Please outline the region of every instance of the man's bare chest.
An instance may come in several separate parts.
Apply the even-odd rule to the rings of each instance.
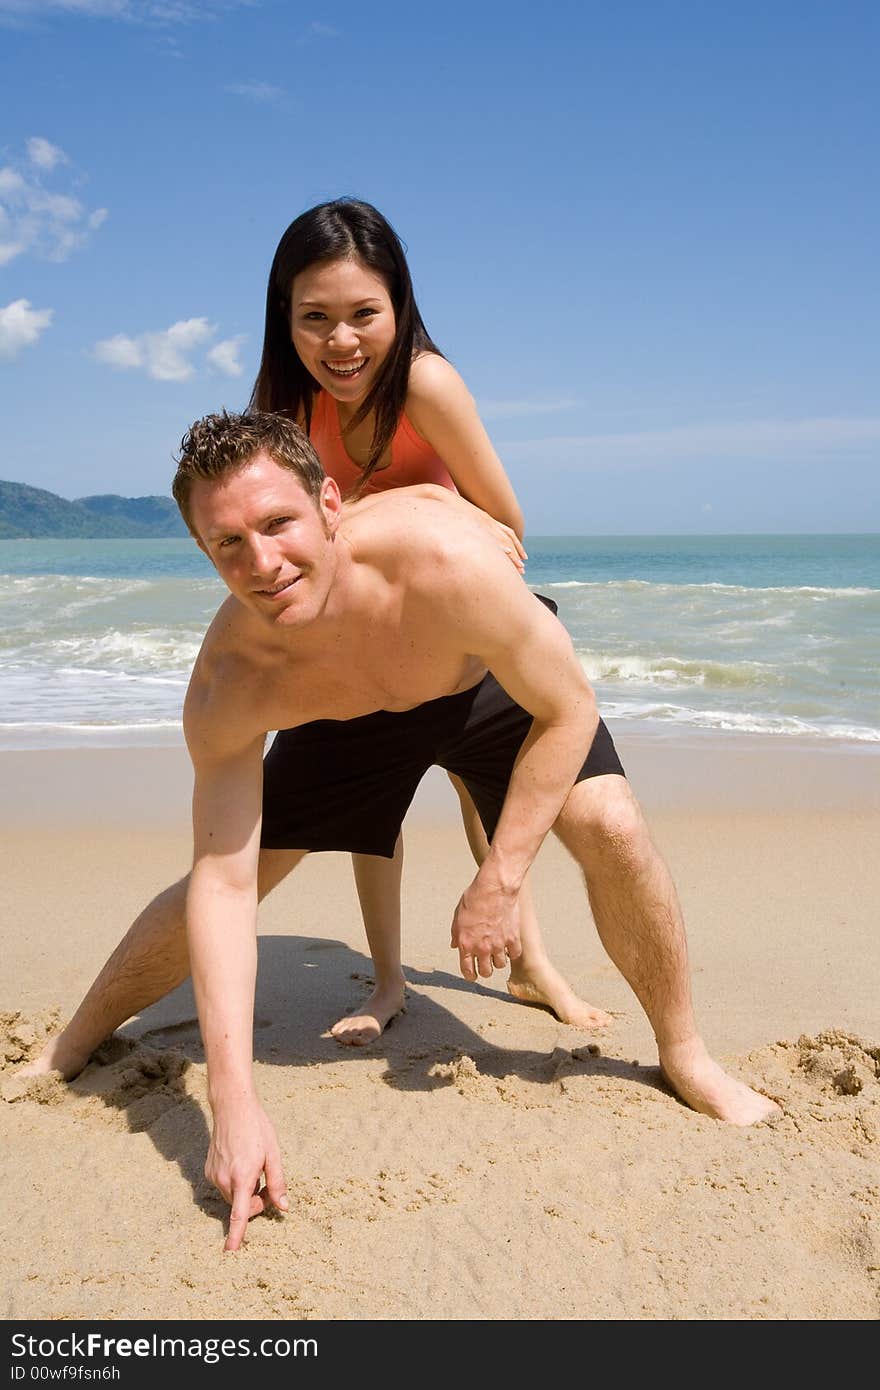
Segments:
[[[282,728],[319,719],[347,720],[381,710],[402,711],[473,686],[486,671],[479,659],[451,651],[430,639],[430,634],[410,629],[393,633],[367,625],[357,638],[332,646],[307,660],[277,665],[261,685],[261,702],[266,728]]]

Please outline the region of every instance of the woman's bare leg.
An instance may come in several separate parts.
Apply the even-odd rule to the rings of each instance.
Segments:
[[[375,987],[362,1007],[354,1014],[342,1018],[329,1030],[338,1042],[348,1045],[362,1046],[378,1038],[391,1019],[403,1010],[405,985],[401,959],[401,881],[403,858],[403,840],[399,835],[392,860],[373,855],[353,854],[352,860],[356,884],[374,969]]]
[[[68,1080],[82,1071],[94,1049],[117,1028],[181,984],[190,974],[185,925],[185,909],[188,875],[158,895],[139,915],[107,961],[64,1030],[49,1041],[42,1054],[21,1071],[25,1075],[35,1075],[57,1070]],[[260,853],[258,890],[261,900],[302,860],[306,851],[264,850]]]
[[[609,1025],[613,1021],[610,1015],[580,999],[550,960],[545,949],[535,911],[528,878],[526,878],[519,896],[522,955],[511,964],[507,987],[511,995],[522,1002],[547,1007],[564,1023],[584,1029],[593,1029]],[[477,811],[464,783],[455,774],[448,774],[459,798],[466,835],[476,863],[480,866],[488,853],[489,845]]]

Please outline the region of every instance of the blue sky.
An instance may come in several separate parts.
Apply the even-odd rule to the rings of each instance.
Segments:
[[[0,389],[4,406],[0,477],[74,495],[168,493],[175,449],[189,422],[209,410],[245,406],[258,364],[267,273],[278,238],[295,215],[321,200],[350,193],[376,203],[403,237],[428,330],[465,377],[518,491],[531,533],[879,531],[878,193],[880,5],[854,0],[628,0],[570,3],[335,4],[328,7],[268,0],[0,0]]]

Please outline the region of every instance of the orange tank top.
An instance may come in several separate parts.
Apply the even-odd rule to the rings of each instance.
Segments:
[[[365,489],[366,494],[404,486],[432,483],[457,492],[453,479],[432,446],[416,432],[406,415],[402,413],[391,444],[391,464],[373,472]],[[340,427],[336,402],[323,388],[313,399],[310,438],[326,474],[336,481],[344,497],[354,488],[361,478],[363,470],[352,460],[346,450]]]

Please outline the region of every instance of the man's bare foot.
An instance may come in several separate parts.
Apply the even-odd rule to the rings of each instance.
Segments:
[[[748,1126],[782,1114],[781,1109],[773,1100],[728,1075],[709,1055],[701,1039],[695,1039],[660,1049],[660,1068],[666,1081],[684,1102],[696,1111],[734,1125]]]
[[[356,1014],[343,1017],[330,1030],[330,1034],[341,1044],[352,1046],[364,1046],[375,1041],[393,1018],[404,1010],[405,995],[403,981],[392,986],[376,986],[365,1003],[363,1009]]]
[[[74,1047],[63,1032],[50,1040],[41,1054],[19,1069],[16,1074],[23,1077],[45,1075],[51,1072],[60,1072],[65,1081],[71,1080],[81,1072],[88,1062],[91,1052],[84,1052]]]
[[[546,960],[537,965],[533,964],[526,969],[519,960],[512,963],[507,985],[508,992],[515,998],[524,1003],[546,1007],[563,1023],[586,1030],[608,1027],[613,1021],[612,1016],[579,998],[561,974]]]

